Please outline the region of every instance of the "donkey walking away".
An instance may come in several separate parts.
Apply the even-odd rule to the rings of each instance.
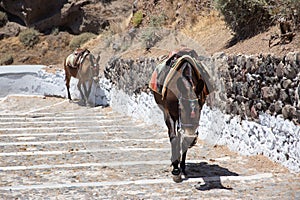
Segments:
[[[179,52],[175,53],[160,64],[165,65],[169,71],[167,74],[163,72],[163,82],[158,71],[154,71],[150,83],[150,87],[153,92],[155,100],[158,105],[163,112],[166,125],[168,129],[168,133],[171,145],[171,157],[173,180],[176,182],[182,182],[182,175],[186,175],[185,168],[185,162],[188,148],[189,148],[196,144],[198,133],[197,131],[199,124],[201,110],[204,103],[209,92],[207,84],[204,80],[202,74],[208,75],[202,70],[204,70],[203,66],[198,63],[192,56],[195,52],[189,49],[184,49]]]
[[[96,59],[93,54],[87,49],[81,49],[77,48],[73,53],[67,56],[64,62],[65,78],[67,91],[69,100],[72,100],[69,88],[70,88],[70,83],[71,77],[77,78],[78,80],[77,88],[80,91],[81,99],[85,105],[89,104],[88,100],[90,95],[93,82],[96,81],[96,83],[99,79],[98,74],[99,76],[99,68],[100,52],[97,57]],[[83,90],[82,92],[82,88],[83,86]]]

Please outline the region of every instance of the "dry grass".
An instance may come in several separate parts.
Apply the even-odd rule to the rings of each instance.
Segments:
[[[232,37],[231,31],[227,28],[225,23],[219,15],[219,13],[215,11],[213,11],[207,16],[202,16],[198,17],[198,18],[194,25],[189,25],[185,26],[182,30],[183,33],[188,36],[195,39],[201,45],[202,45],[205,50],[210,54],[222,50],[226,44],[228,40],[230,40]]]
[[[14,60],[14,64],[32,64],[55,65],[62,65],[63,59],[67,56],[69,52],[71,52],[68,46],[71,36],[66,33],[61,33],[56,36],[51,35],[45,36],[40,36],[40,42],[32,48],[27,48],[20,42],[18,37],[11,37],[2,39],[0,45],[0,58],[7,54],[13,55]]]

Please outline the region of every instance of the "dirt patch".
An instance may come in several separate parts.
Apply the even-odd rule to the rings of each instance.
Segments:
[[[215,145],[217,146],[214,146],[212,151],[208,152],[211,154],[207,157],[215,157],[212,155],[221,155],[225,157],[227,156],[231,157],[236,158],[240,156],[242,161],[243,160],[244,160],[243,164],[245,164],[250,169],[255,169],[261,172],[270,172],[283,173],[287,173],[288,169],[284,167],[280,164],[272,161],[270,159],[263,155],[245,156],[239,155],[238,153],[231,151],[230,150],[227,146],[219,145]],[[239,165],[240,164],[236,163],[236,169],[233,170],[239,171]],[[210,160],[213,161],[215,160]]]
[[[249,156],[248,158],[247,165],[248,165],[254,168],[259,169],[264,172],[274,172],[287,173],[288,171],[287,169],[278,163],[273,162],[268,158],[262,155],[257,155],[253,156]]]
[[[185,34],[189,37],[195,39],[203,48],[207,53],[212,54],[224,50],[227,43],[233,37],[232,33],[229,28],[227,28],[225,23],[219,15],[219,13],[215,11],[213,11],[208,15],[206,16],[202,16],[198,17],[197,21],[194,25],[190,24],[184,27],[182,31]]]

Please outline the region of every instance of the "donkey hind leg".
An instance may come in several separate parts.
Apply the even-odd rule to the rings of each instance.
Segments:
[[[65,79],[66,81],[66,86],[68,98],[71,102],[72,99],[70,93],[70,79],[72,78],[66,75]]]
[[[91,91],[93,83],[93,80],[90,80],[86,83],[88,83],[88,88],[85,95],[86,96],[87,104],[90,106],[94,106],[93,102],[88,101],[90,96]]]
[[[85,104],[85,96],[82,90],[81,85],[83,85],[81,81],[79,80],[77,84],[77,87],[80,93],[81,97],[81,101],[79,101]]]
[[[89,81],[85,82],[82,84],[83,86],[85,98],[85,102],[87,106],[92,106],[94,105],[90,102],[89,101],[89,97],[91,92],[93,81]]]
[[[88,95],[87,97],[88,94],[86,84],[86,82],[82,82],[82,84],[84,92],[84,101],[87,106],[88,100]]]

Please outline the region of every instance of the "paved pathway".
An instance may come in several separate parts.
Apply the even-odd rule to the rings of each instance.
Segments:
[[[0,199],[300,199],[300,176],[289,172],[281,166],[270,161],[262,156],[241,156],[221,146],[210,146],[200,141],[197,146],[189,150],[188,154],[187,171],[190,177],[181,183],[174,183],[170,174],[170,146],[167,136],[166,129],[148,125],[117,113],[109,108],[90,108],[82,107],[63,99],[47,97],[11,96],[0,100]]]

